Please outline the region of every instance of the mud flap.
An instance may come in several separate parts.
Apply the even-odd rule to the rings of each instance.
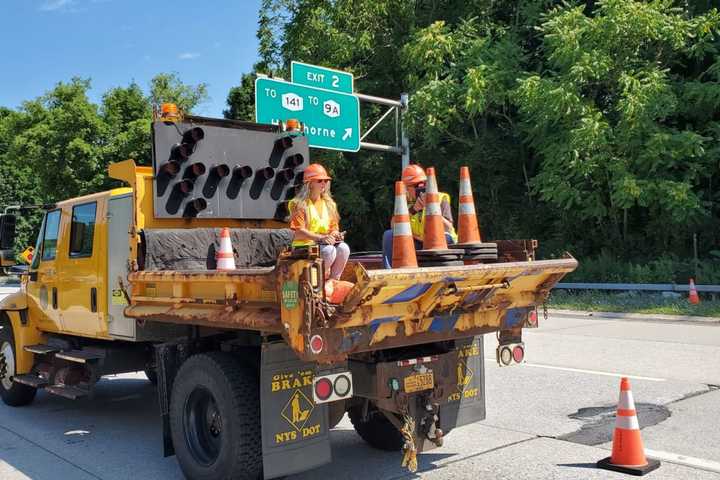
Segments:
[[[262,349],[261,390],[262,440],[264,478],[269,479],[284,476],[314,468],[331,462],[331,454],[328,429],[328,413],[327,404],[315,405],[313,401],[312,384],[314,373],[314,364],[300,361],[295,354],[284,342],[264,344]]]
[[[473,338],[456,342],[458,354],[457,371],[457,386],[448,396],[448,402],[440,407],[440,424],[443,431],[447,432],[454,428],[482,420],[486,418],[483,339],[481,335]]]

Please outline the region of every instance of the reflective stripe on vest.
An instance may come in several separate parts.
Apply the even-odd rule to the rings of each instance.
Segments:
[[[410,217],[410,223],[413,237],[421,241],[424,239],[425,215],[425,208],[422,212],[418,212]],[[449,206],[451,203],[451,197],[446,193],[440,192],[439,195],[440,205],[443,201],[447,201]],[[449,233],[456,244],[458,237],[454,227],[451,227]]]
[[[320,201],[321,207],[319,212],[314,203],[310,200],[306,200],[305,205],[305,229],[316,234],[325,234],[329,233],[331,222],[329,212],[324,200]],[[292,243],[294,247],[313,245],[316,243],[311,240],[296,240]],[[302,204],[295,207],[294,202],[289,205],[293,208],[302,208]]]

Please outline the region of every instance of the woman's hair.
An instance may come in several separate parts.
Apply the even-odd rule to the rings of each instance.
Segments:
[[[290,216],[292,216],[294,209],[302,206],[305,210],[305,218],[308,219],[307,210],[307,205],[306,201],[310,198],[309,182],[303,184],[300,190],[289,204],[290,210]],[[331,220],[333,220],[339,223],[340,218],[336,203],[332,197],[329,187],[322,193],[321,197],[325,202],[327,210]]]

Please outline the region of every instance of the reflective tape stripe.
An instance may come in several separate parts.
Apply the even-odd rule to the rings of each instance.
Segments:
[[[459,195],[472,195],[472,191],[470,182],[468,179],[462,179],[460,183]]]
[[[433,203],[426,204],[425,211],[426,216],[431,215],[436,215],[440,216],[441,215],[441,211],[440,204],[438,203]]]
[[[406,200],[404,196],[396,196],[395,200],[394,215],[405,215],[409,214]]]
[[[620,429],[631,430],[639,430],[639,424],[636,416],[629,417],[623,416],[616,416],[616,423],[615,427]]]
[[[633,396],[631,391],[621,391],[618,404],[618,409],[627,410],[635,410],[635,406]]]
[[[474,204],[470,203],[460,203],[459,208],[459,214],[464,215],[472,215],[476,214]]]
[[[434,176],[429,176],[426,185],[426,193],[429,194],[435,194],[439,193],[436,180]]]
[[[409,223],[400,223],[396,222],[393,226],[393,236],[412,236],[411,228]]]

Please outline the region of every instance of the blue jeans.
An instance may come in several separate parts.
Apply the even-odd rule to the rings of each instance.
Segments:
[[[385,269],[391,269],[392,267],[393,234],[392,229],[384,231],[382,244],[383,246],[383,263]],[[455,243],[452,237],[449,233],[445,232],[446,239],[448,244],[452,244]],[[416,250],[422,249],[422,244],[419,240],[414,240]]]

